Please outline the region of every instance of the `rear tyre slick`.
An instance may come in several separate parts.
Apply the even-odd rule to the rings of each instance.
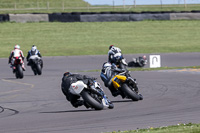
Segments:
[[[17,65],[16,70],[16,74],[15,72],[16,78],[18,78],[22,79],[24,77],[23,73],[23,69],[22,69],[21,65]]]

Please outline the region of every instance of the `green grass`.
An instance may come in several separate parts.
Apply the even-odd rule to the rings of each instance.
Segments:
[[[189,123],[187,124],[178,124],[173,126],[163,127],[155,128],[151,127],[147,129],[142,129],[125,131],[114,131],[109,133],[200,133],[200,124],[195,124]]]
[[[93,23],[89,22],[79,23],[59,23],[61,22],[48,23],[44,22],[40,23],[0,23],[0,46],[1,48],[0,57],[8,57],[10,52],[13,48],[15,44],[19,44],[26,55],[28,50],[30,49],[33,44],[37,45],[43,56],[59,56],[82,55],[103,55],[107,54],[108,46],[113,44],[121,48],[124,54],[147,53],[161,53],[184,52],[200,52],[200,21],[195,21],[193,20],[189,21],[183,20],[181,21],[150,21],[128,22],[97,22]]]
[[[82,0],[46,0],[10,0],[0,0],[0,10],[1,8],[0,12],[1,14],[14,13],[45,13],[62,12],[67,12],[67,10],[65,11],[63,11],[63,5],[65,8],[76,7],[86,7],[90,4]],[[52,9],[53,8],[55,9]],[[15,9],[17,10],[14,10]]]

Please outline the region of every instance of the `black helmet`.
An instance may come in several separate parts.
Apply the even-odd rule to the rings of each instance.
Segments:
[[[110,45],[109,47],[109,51],[113,46],[115,45]]]
[[[70,72],[66,72],[62,75],[65,76],[70,76],[72,74]]]

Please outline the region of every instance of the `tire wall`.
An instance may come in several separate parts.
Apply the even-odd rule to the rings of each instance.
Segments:
[[[9,21],[12,22],[18,22],[22,23],[31,22],[49,22],[49,19],[48,14],[9,14]]]
[[[80,15],[78,14],[64,13],[52,13],[54,14],[49,14],[49,22],[80,22]]]
[[[170,16],[170,20],[200,20],[200,13],[171,13]]]
[[[87,12],[65,13],[61,13],[43,14],[0,14],[0,22],[10,21],[11,22],[18,22],[22,23],[29,22],[102,22],[121,21],[134,21],[153,20],[200,20],[200,11],[195,11],[197,12],[192,11],[194,12],[166,12],[144,12],[138,13],[122,12],[118,12],[112,13],[114,12],[106,12],[96,13],[92,12],[92,13]]]
[[[7,14],[0,14],[0,22],[10,21],[9,20],[9,15]]]
[[[131,16],[127,14],[93,14],[91,15],[81,15],[80,18],[81,22],[104,22],[119,21],[130,21],[129,17]]]

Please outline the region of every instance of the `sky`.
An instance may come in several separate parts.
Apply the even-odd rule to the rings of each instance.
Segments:
[[[184,4],[184,1],[187,3],[185,4],[200,4],[200,0],[139,0],[135,0],[136,1],[136,5],[155,5],[159,4],[160,6],[161,2],[163,4]],[[134,1],[134,0],[83,0],[85,1],[92,5],[113,5],[113,1],[114,3],[114,5],[123,5],[125,2],[125,5],[133,5]]]

